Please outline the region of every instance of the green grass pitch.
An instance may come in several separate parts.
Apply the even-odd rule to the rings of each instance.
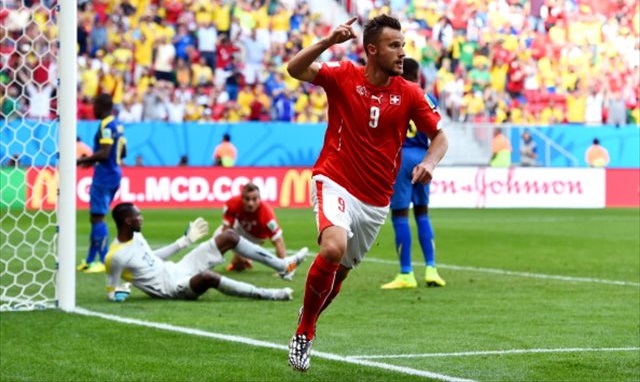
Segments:
[[[443,288],[421,287],[409,290],[380,290],[380,285],[391,280],[398,271],[391,223],[386,223],[365,262],[346,280],[343,291],[319,321],[310,370],[302,375],[288,368],[285,347],[295,327],[305,276],[311,260],[305,262],[291,283],[278,279],[270,269],[258,264],[250,272],[227,274],[221,265],[219,271],[234,278],[267,287],[291,286],[295,291],[294,302],[274,302],[232,298],[210,290],[197,302],[152,300],[137,290],[122,305],[106,301],[104,274],[77,274],[77,306],[90,316],[53,310],[0,313],[0,381],[423,381],[428,380],[523,381],[640,381],[640,212],[636,209],[578,210],[473,210],[437,209],[430,212],[436,235],[438,269],[448,285]],[[153,248],[174,241],[183,231],[188,221],[202,214],[214,230],[221,217],[220,210],[143,210],[145,235]],[[311,210],[277,210],[288,248],[317,250],[315,226]],[[78,212],[78,262],[84,257],[89,228],[87,211]],[[418,244],[414,239],[414,269],[419,280],[424,278],[424,266]],[[109,217],[112,236],[115,229]]]

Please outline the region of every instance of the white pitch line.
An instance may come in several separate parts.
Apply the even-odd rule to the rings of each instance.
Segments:
[[[555,275],[541,274],[535,273],[510,271],[498,269],[467,266],[448,265],[444,264],[438,264],[438,268],[465,271],[488,273],[503,275],[543,279],[550,279],[571,282],[578,282],[629,286],[640,286],[640,283],[636,282],[590,278]],[[397,261],[388,260],[370,257],[366,257],[364,261],[386,264],[393,264],[397,265]],[[422,263],[414,262],[413,265],[418,266],[423,265]]]
[[[128,324],[135,325],[185,334],[211,338],[224,341],[238,343],[258,347],[282,350],[288,350],[288,346],[239,336],[209,332],[197,329],[181,327],[168,324],[159,323],[124,317],[92,311],[78,307],[73,312],[81,315],[97,317],[107,320]],[[325,352],[312,351],[312,356],[318,358],[359,365],[373,367],[390,371],[416,376],[434,379],[447,382],[474,382],[473,380],[465,379],[427,371],[372,361],[355,359]]]
[[[487,351],[472,351],[464,352],[442,353],[407,354],[387,355],[365,355],[347,356],[351,359],[378,359],[391,358],[395,359],[406,358],[425,358],[448,357],[480,356],[489,355],[527,354],[534,353],[562,353],[585,352],[615,352],[640,351],[640,347],[621,347],[617,348],[569,348],[547,349],[518,349]]]

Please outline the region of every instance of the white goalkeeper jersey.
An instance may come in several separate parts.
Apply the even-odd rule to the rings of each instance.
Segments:
[[[141,233],[135,232],[132,240],[125,242],[119,242],[116,238],[112,243],[107,254],[105,262],[107,273],[107,292],[114,291],[120,284],[121,278],[129,282],[150,296],[161,298],[188,298],[191,294],[189,283],[190,278],[197,273],[210,269],[223,262],[222,256],[211,239],[200,244],[186,255],[177,263],[163,259],[177,253],[181,249],[175,243],[154,251],[150,247]]]
[[[166,291],[164,287],[165,282],[172,272],[171,268],[175,268],[175,263],[163,260],[154,254],[146,240],[141,233],[136,232],[131,240],[127,242],[119,242],[116,238],[112,243],[107,254],[105,262],[108,276],[107,285],[108,292],[116,289],[120,284],[121,278],[132,283],[132,284],[151,296],[163,297]]]

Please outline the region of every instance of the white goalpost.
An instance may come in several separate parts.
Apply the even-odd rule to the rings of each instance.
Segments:
[[[8,311],[59,308],[66,311],[75,310],[76,212],[76,177],[75,154],[76,130],[76,75],[77,3],[71,0],[45,1],[37,4],[19,0],[10,0],[5,3],[8,16],[0,27],[3,43],[2,64],[8,74],[0,83],[0,93],[3,103],[0,125],[0,191],[0,311]]]
[[[58,263],[56,290],[56,295],[59,308],[68,312],[75,308],[75,291],[76,277],[75,270],[76,248],[76,182],[75,145],[77,133],[76,116],[76,107],[77,61],[76,56],[77,26],[77,2],[73,0],[60,0],[60,9],[58,21],[60,46],[59,55],[59,101],[58,105],[59,125],[59,150],[60,154],[59,171],[59,191],[57,209],[58,235],[57,255]]]

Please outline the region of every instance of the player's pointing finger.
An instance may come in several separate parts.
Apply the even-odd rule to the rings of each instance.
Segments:
[[[352,25],[357,19],[357,17],[354,17],[352,18],[345,23],[344,25]]]

